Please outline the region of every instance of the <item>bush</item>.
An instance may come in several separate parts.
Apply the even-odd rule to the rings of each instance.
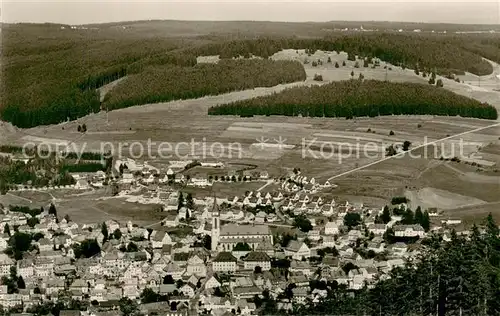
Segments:
[[[323,81],[323,79],[322,75],[318,74],[315,74],[314,77],[314,79],[312,80],[317,81]]]

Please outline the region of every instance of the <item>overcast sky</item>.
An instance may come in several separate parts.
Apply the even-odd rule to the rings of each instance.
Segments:
[[[21,22],[49,22],[69,24],[77,24],[156,19],[199,20],[248,20],[283,21],[322,21],[343,20],[366,21],[390,21],[459,23],[500,24],[500,1],[451,1],[445,0],[435,1],[427,0],[413,1],[397,0],[381,2],[368,0],[318,1],[301,0],[289,1],[278,0],[264,1],[260,0],[246,1],[228,0],[224,1],[192,0],[177,1],[167,0],[137,0],[133,1],[119,0],[98,1],[94,0],[79,1],[75,0],[30,0],[0,0],[2,6],[1,15],[2,21],[10,23]]]

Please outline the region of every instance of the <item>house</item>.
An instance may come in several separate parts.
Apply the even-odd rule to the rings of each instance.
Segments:
[[[315,242],[319,241],[321,237],[320,233],[320,229],[317,227],[315,227],[315,228],[311,230],[307,233],[308,237],[311,241],[315,241]]]
[[[312,274],[313,272],[311,267],[309,263],[304,261],[300,261],[294,260],[290,263],[290,266],[289,271],[295,273],[299,273],[308,276]]]
[[[222,286],[222,282],[218,279],[216,275],[214,274],[215,275],[210,276],[206,282],[205,283],[205,289],[211,289],[216,288]]]
[[[244,269],[250,270],[254,270],[257,266],[261,268],[262,271],[267,271],[271,269],[271,261],[269,256],[264,252],[251,252],[243,259],[244,265]]]
[[[367,246],[367,250],[371,250],[375,252],[376,253],[380,253],[384,251],[385,249],[385,244],[382,242],[378,242],[370,241]]]
[[[368,226],[368,230],[369,232],[374,234],[375,235],[382,235],[385,233],[387,224],[372,224]]]
[[[179,224],[179,219],[177,215],[175,214],[170,214],[166,216],[162,222],[163,225],[169,227],[177,227]]]
[[[188,259],[187,264],[186,273],[189,275],[194,275],[200,277],[205,277],[207,272],[207,269],[204,261],[199,255],[195,254]]]
[[[171,275],[174,280],[176,280],[181,279],[186,269],[182,268],[177,264],[174,262],[170,262],[164,269],[164,273],[165,271],[166,275]]]
[[[397,255],[402,255],[407,252],[408,247],[405,243],[401,242],[398,242],[392,245],[391,244],[391,249],[394,254]]]
[[[302,258],[309,258],[311,255],[311,251],[309,247],[303,242],[300,242],[296,240],[291,240],[285,249],[285,255],[287,256],[291,256],[293,259],[298,260],[302,260]]]
[[[179,289],[182,294],[190,298],[192,298],[195,296],[196,286],[190,283],[186,283]]]
[[[256,308],[256,307],[255,303],[249,302],[245,299],[240,299],[238,300],[237,300],[236,304],[237,310],[238,308],[242,316],[243,315],[251,315],[255,312]]]
[[[255,286],[246,286],[244,287],[234,287],[232,292],[234,297],[238,299],[247,299],[255,297],[255,295],[261,295],[263,291],[259,288]]]
[[[393,229],[394,229],[394,233],[396,237],[417,237],[421,238],[425,237],[425,232],[421,225],[417,224],[413,224],[415,225],[395,225]]]
[[[0,276],[9,276],[11,267],[14,266],[14,261],[5,254],[1,253],[3,254],[0,254]]]
[[[152,237],[151,239],[152,247],[155,249],[161,249],[164,245],[168,245],[173,243],[171,238],[168,233],[169,232],[164,231],[164,232],[157,231]]]
[[[214,272],[235,272],[237,269],[237,259],[229,252],[220,252],[217,256],[212,262],[212,268]]]
[[[339,233],[339,228],[336,222],[327,222],[324,229],[325,231],[325,235],[338,235]]]

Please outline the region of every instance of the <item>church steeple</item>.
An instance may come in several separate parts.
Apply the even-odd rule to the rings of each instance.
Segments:
[[[212,210],[212,220],[211,241],[211,250],[216,252],[219,241],[220,231],[220,212],[215,194],[214,195],[214,200]]]

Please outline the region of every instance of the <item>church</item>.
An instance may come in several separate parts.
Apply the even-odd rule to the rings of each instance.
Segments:
[[[211,251],[232,251],[235,246],[239,243],[247,243],[253,250],[257,249],[258,245],[265,242],[273,244],[273,236],[268,226],[266,225],[242,225],[235,223],[230,223],[226,224],[221,227],[220,222],[220,212],[215,198],[212,210]]]

